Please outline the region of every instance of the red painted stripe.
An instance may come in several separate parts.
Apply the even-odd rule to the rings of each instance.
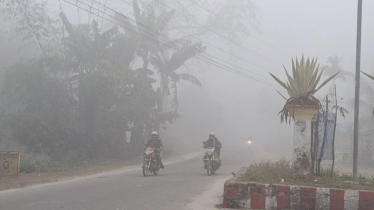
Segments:
[[[362,210],[373,210],[374,208],[374,192],[370,191],[359,191],[359,209]]]
[[[277,188],[277,209],[288,209],[292,208],[290,206],[290,186],[284,186],[278,185]]]
[[[343,210],[344,208],[344,198],[345,190],[341,189],[331,189],[329,190],[330,194],[330,210]]]
[[[253,209],[264,209],[265,207],[265,202],[266,196],[265,189],[265,185],[258,184],[256,185],[250,186],[250,199],[251,197],[250,208]]]
[[[316,197],[316,188],[310,187],[300,187],[300,209],[307,210],[313,210],[315,209]]]
[[[236,188],[234,184],[234,186],[230,185],[229,186],[225,187],[223,203],[223,207],[225,208],[228,207],[228,199],[233,198],[237,197],[236,196]]]

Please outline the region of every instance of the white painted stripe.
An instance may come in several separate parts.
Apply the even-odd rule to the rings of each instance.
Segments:
[[[266,194],[265,203],[265,209],[268,210],[276,209],[277,205],[277,199],[276,190],[276,186],[271,186],[268,184],[266,184],[265,187],[265,196]]]
[[[358,208],[359,194],[357,190],[347,190],[349,189],[345,190],[344,199],[344,210],[358,210]]]
[[[321,210],[329,210],[330,208],[330,192],[329,188],[316,188],[316,209]]]
[[[300,209],[300,187],[298,186],[291,186],[290,188],[291,192],[290,193],[291,209]]]

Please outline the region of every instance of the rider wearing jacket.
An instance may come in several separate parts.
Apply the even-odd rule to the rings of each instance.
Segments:
[[[158,133],[157,131],[153,131],[152,133],[152,137],[146,144],[144,149],[150,146],[151,147],[157,149],[155,150],[156,160],[159,165],[163,170],[164,166],[161,160],[161,151],[163,147],[162,140],[158,138]]]
[[[222,146],[221,142],[216,138],[214,132],[210,132],[212,133],[209,133],[209,139],[203,142],[204,146],[202,147],[206,148],[209,147],[213,147],[215,148],[214,152],[219,161],[219,165],[221,165],[220,154],[220,153]],[[206,169],[206,161],[204,161],[204,169]],[[206,157],[205,155],[203,159],[206,159]]]

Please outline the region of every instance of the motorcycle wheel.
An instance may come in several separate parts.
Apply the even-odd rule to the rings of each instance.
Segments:
[[[143,175],[144,177],[148,176],[149,172],[149,168],[147,162],[144,162],[143,165]]]
[[[210,160],[207,165],[207,175],[210,176],[211,174],[211,165]]]

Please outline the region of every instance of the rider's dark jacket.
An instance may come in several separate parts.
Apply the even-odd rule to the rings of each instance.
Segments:
[[[150,146],[150,147],[159,149],[163,149],[161,148],[163,147],[162,140],[158,138],[157,139],[153,139],[153,138],[149,140],[148,141],[145,146],[146,147]]]
[[[219,154],[220,152],[220,150],[222,146],[221,142],[216,138],[212,139],[209,139],[204,142],[204,148],[209,147],[215,147],[215,152]]]

